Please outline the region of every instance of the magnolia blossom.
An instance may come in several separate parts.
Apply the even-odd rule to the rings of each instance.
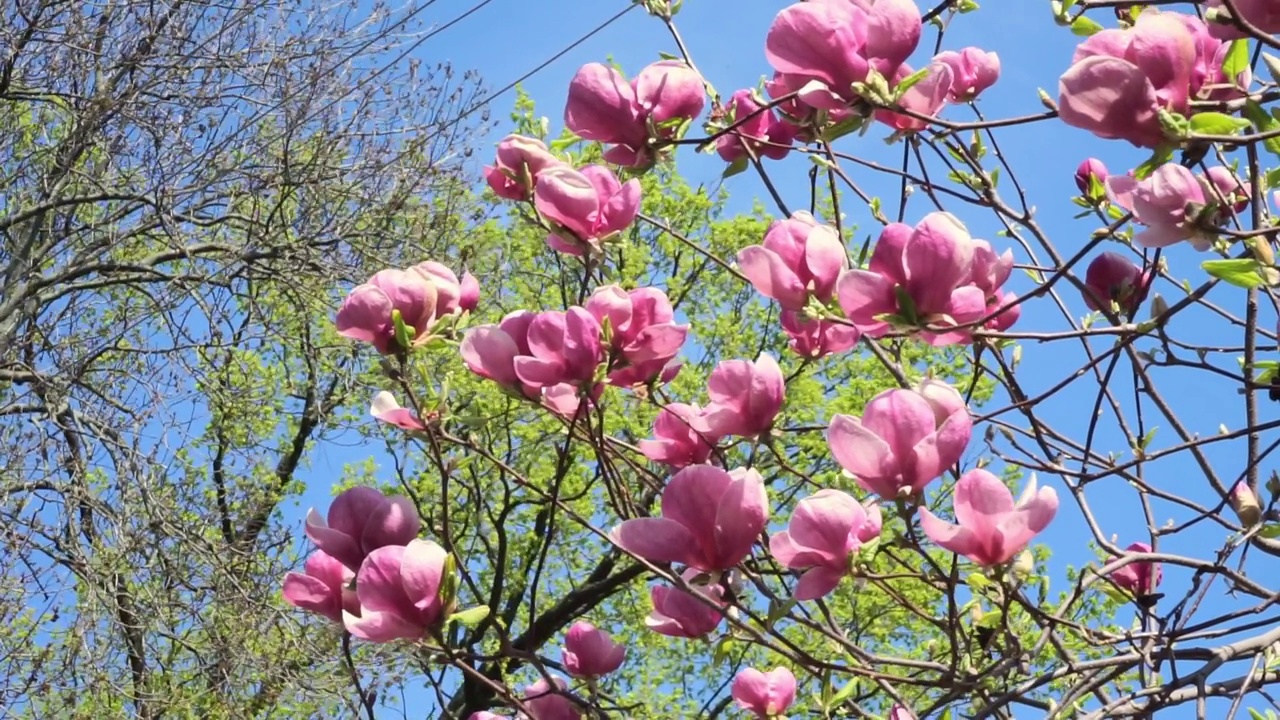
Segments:
[[[775,358],[763,352],[756,361],[740,360],[721,361],[711,372],[707,386],[711,402],[705,409],[704,416],[711,431],[719,436],[755,437],[770,430],[785,400],[785,380]]]
[[[999,57],[995,52],[990,52],[974,47],[969,47],[959,51],[944,51],[934,56],[934,61],[946,64],[953,71],[950,88],[947,94],[947,101],[954,103],[963,103],[971,101],[997,81],[1001,68]]]
[[[849,265],[843,244],[835,228],[819,224],[808,212],[796,212],[790,218],[774,222],[767,231],[762,245],[747,246],[738,253],[738,264],[742,272],[761,294],[777,301],[786,310],[802,311],[812,298],[824,304],[830,303],[839,276]]]
[[[460,280],[446,265],[433,261],[426,261],[411,268],[430,280],[436,288],[437,297],[435,308],[435,318],[440,319],[472,311],[477,307],[479,296],[479,282],[469,273],[465,273]]]
[[[563,679],[553,676],[551,684],[542,678],[525,688],[520,702],[526,708],[529,720],[582,720],[582,710],[576,702],[565,694],[567,686]]]
[[[845,323],[821,319],[809,319],[799,312],[784,309],[780,314],[780,325],[789,338],[789,347],[800,356],[815,359],[844,352],[854,347],[862,336],[856,327]]]
[[[414,268],[409,270],[389,269],[379,271],[366,282],[354,288],[344,301],[337,314],[336,329],[342,335],[351,339],[372,344],[381,354],[388,354],[400,348],[395,337],[394,313],[398,312],[404,325],[411,329],[410,342],[415,345],[425,341],[436,315],[438,291],[434,281]]]
[[[920,508],[919,516],[923,532],[937,544],[980,565],[991,567],[1007,563],[1026,548],[1031,539],[1047,527],[1056,514],[1058,503],[1056,492],[1050,487],[1038,489],[1034,475],[1016,504],[1010,491],[1000,479],[986,470],[975,469],[962,476],[955,486],[954,499],[954,513],[958,524],[952,524],[940,519],[926,508]]]
[[[864,333],[872,337],[881,337],[891,329],[893,316],[914,327],[920,324],[954,326],[976,321],[986,316],[990,289],[974,284],[976,244],[960,221],[948,213],[933,212],[914,227],[899,223],[890,224],[882,231],[866,270],[852,269],[843,273],[837,284],[838,301],[847,318]],[[970,332],[958,330],[926,331],[921,334],[930,344],[941,345],[967,341]],[[900,304],[900,293],[910,299],[910,305]]]
[[[875,113],[875,118],[899,132],[916,132],[928,128],[928,121],[919,116],[935,117],[946,104],[951,93],[954,80],[952,67],[946,63],[935,59],[925,70],[927,75],[908,88],[897,100],[897,106],[912,113],[908,114],[886,109],[878,109]],[[892,87],[896,88],[901,81],[913,73],[909,66],[903,65],[893,77]]]
[[[511,134],[498,143],[494,165],[485,166],[483,171],[487,184],[501,198],[519,201],[532,200],[535,180],[540,172],[548,168],[566,164],[555,156],[540,139]]]
[[[794,570],[805,570],[794,592],[794,599],[802,601],[823,597],[834,589],[849,570],[850,556],[856,553],[863,544],[879,537],[882,521],[879,507],[875,504],[867,508],[846,493],[832,489],[824,489],[798,502],[787,529],[770,537],[770,553],[783,565]]]
[[[1208,169],[1204,175],[1200,177],[1201,184],[1206,190],[1206,198],[1212,203],[1229,208],[1232,213],[1239,214],[1246,209],[1250,201],[1253,185],[1240,179],[1231,169],[1224,166],[1213,166]]]
[[[743,89],[735,92],[725,105],[724,128],[732,123],[733,129],[719,135],[715,141],[715,149],[722,159],[730,163],[749,158],[748,148],[755,156],[773,159],[782,159],[790,150],[796,136],[796,130],[793,125],[779,118],[773,109],[761,110],[763,106],[757,99],[753,90]]]
[[[1280,7],[1272,0],[1234,0],[1232,4],[1241,17],[1262,32],[1273,34],[1280,33]],[[1236,23],[1228,24],[1219,22],[1209,24],[1208,30],[1214,37],[1227,40],[1249,37]],[[1220,14],[1226,10],[1224,0],[1207,0],[1206,7]]]
[[[1143,272],[1142,268],[1118,253],[1107,251],[1096,257],[1087,268],[1082,295],[1086,306],[1093,311],[1109,310],[1114,302],[1123,315],[1131,317],[1147,296],[1153,271]]]
[[[361,566],[356,578],[356,591],[361,610],[359,617],[348,612],[344,614],[345,627],[353,636],[374,642],[387,642],[397,639],[417,639],[438,626],[453,598],[441,598],[441,591],[449,565],[449,555],[436,542],[414,539],[405,546],[388,546],[372,551]]]
[[[1241,480],[1234,485],[1228,497],[1229,503],[1244,527],[1251,527],[1259,522],[1261,518],[1261,508],[1257,496],[1250,487],[1247,481]]]
[[[673,476],[661,495],[661,517],[639,518],[625,521],[610,532],[610,540],[628,552],[652,562],[677,562],[702,571],[717,571],[732,568],[746,558],[767,522],[769,513],[768,497],[760,473],[749,469],[730,472],[709,465],[695,465],[684,468]]]
[[[1101,138],[1124,139],[1138,147],[1155,147],[1165,141],[1165,134],[1158,119],[1158,111],[1162,109],[1184,114],[1188,111],[1197,59],[1196,37],[1173,13],[1145,12],[1139,16],[1132,28],[1103,30],[1086,39],[1076,50],[1072,65],[1059,80],[1059,117],[1069,125],[1087,130]]]
[[[412,502],[403,496],[387,496],[372,487],[354,487],[338,495],[330,506],[326,517],[321,517],[314,508],[309,510],[305,524],[305,533],[320,550],[331,556],[353,571],[358,571],[367,555],[384,546],[403,546],[417,537],[421,527],[420,519]]]
[[[400,406],[394,395],[386,391],[380,391],[375,395],[370,408],[370,415],[381,422],[393,425],[409,431],[422,431],[426,429],[426,425],[410,410]]]
[[[1109,579],[1122,589],[1137,597],[1144,597],[1154,593],[1162,578],[1162,569],[1159,563],[1151,561],[1134,561],[1109,574]],[[1140,542],[1134,542],[1126,548],[1126,553],[1149,553],[1153,550],[1150,545]]]
[[[739,672],[732,683],[731,695],[739,707],[752,713],[760,720],[768,720],[782,716],[794,701],[796,693],[796,679],[791,671],[783,667],[779,667],[765,673],[752,667]]]
[[[595,377],[596,369],[604,359],[600,338],[601,329],[595,317],[584,308],[572,307],[565,311],[548,311],[537,314],[528,325],[527,338],[529,354],[515,357],[514,362],[515,374],[525,383],[542,388],[564,384],[582,386],[591,384]]]
[[[1195,40],[1196,54],[1190,84],[1190,92],[1193,98],[1212,100],[1228,100],[1244,96],[1252,80],[1252,69],[1246,64],[1237,77],[1228,78],[1223,69],[1224,63],[1231,48],[1230,43],[1214,36],[1213,28],[1195,15],[1179,13],[1169,13],[1181,22]]]
[[[574,677],[595,678],[610,674],[619,668],[625,659],[625,649],[613,641],[609,634],[582,620],[573,624],[566,634],[562,660],[565,670]]]
[[[697,405],[670,403],[660,411],[654,422],[654,439],[639,440],[638,449],[650,460],[677,468],[704,463],[708,460],[718,439],[711,431],[703,416],[702,411]]]
[[[592,165],[578,170],[565,166],[553,167],[545,170],[538,175],[534,191],[534,203],[537,210],[553,227],[547,238],[548,245],[558,251],[573,255],[582,255],[585,251],[599,252],[603,245],[633,222],[639,210],[641,198],[641,188],[638,178],[621,183],[615,174],[604,166]]]
[[[939,424],[935,414],[935,407],[918,392],[901,389],[890,389],[879,394],[868,403],[861,418],[839,414],[833,416],[828,432],[828,443],[837,462],[852,475],[862,488],[890,500],[905,494],[916,494],[960,459],[971,437],[972,423],[967,409],[961,405]]]
[[[1134,236],[1134,241],[1145,247],[1162,248],[1186,240],[1196,249],[1201,251],[1208,250],[1216,236],[1214,232],[1203,227],[1209,219],[1201,217],[1210,202],[1205,186],[1189,169],[1174,163],[1166,163],[1158,168],[1146,179],[1139,181],[1130,175],[1110,177],[1107,182],[1108,191],[1113,202],[1132,213],[1146,228]]]
[[[967,404],[961,394],[951,385],[943,381],[933,378],[926,378],[917,385],[915,392],[927,402],[934,414],[935,426],[940,428],[953,416],[959,413],[968,414]]]
[[[684,62],[664,59],[647,66],[630,83],[615,69],[599,63],[584,65],[571,81],[565,111],[565,126],[582,138],[615,145],[603,154],[606,162],[640,168],[654,161],[652,142],[674,138],[679,123],[691,120],[701,113],[705,104],[705,94],[701,78]]]
[[[471,371],[483,377],[494,381],[512,394],[544,403],[555,412],[566,417],[573,417],[579,405],[576,386],[568,382],[546,385],[523,378],[517,370],[517,360],[536,358],[529,340],[529,331],[538,315],[527,311],[517,311],[508,315],[497,325],[484,325],[473,328],[465,334],[460,347],[460,354]],[[598,325],[595,336],[591,335],[590,324],[582,320],[578,313],[573,313],[571,345],[589,345],[593,336],[598,347]],[[550,354],[554,365],[555,353]]]
[[[679,351],[688,334],[688,326],[674,323],[674,309],[664,292],[656,288],[642,288],[626,291],[615,284],[598,288],[586,302],[585,307],[602,326],[608,321],[610,347],[614,355],[608,377],[611,384],[624,387],[647,383],[662,376],[664,382],[670,379],[664,372]]]
[[[1094,184],[1095,181],[1100,189],[1105,190],[1105,183],[1109,176],[1106,166],[1099,160],[1095,158],[1088,158],[1079,165],[1074,177],[1076,185],[1082,194],[1093,199],[1099,199],[1092,197]]]
[[[864,82],[873,70],[886,79],[895,78],[900,67],[916,48],[921,35],[921,12],[912,0],[878,0],[872,3],[860,0],[841,2],[801,2],[788,6],[778,13],[767,34],[765,48],[766,57],[778,74],[774,81],[779,88],[770,93],[798,91],[800,100],[812,108],[841,111],[857,99],[852,87],[854,83]]]
[[[895,704],[891,709],[888,720],[917,720],[916,716],[909,710],[905,707],[899,704]]]
[[[692,592],[673,587],[660,585],[651,587],[650,593],[653,610],[646,618],[645,623],[649,629],[659,634],[673,637],[692,638],[703,637],[715,630],[724,618],[723,589],[718,585],[705,585],[692,582],[700,572],[692,569],[684,571],[683,578]]]
[[[287,572],[283,582],[283,597],[291,605],[325,617],[337,623],[342,623],[344,610],[359,615],[360,608],[356,593],[350,587],[356,574],[336,559],[321,551],[316,551],[307,558],[303,573]]]

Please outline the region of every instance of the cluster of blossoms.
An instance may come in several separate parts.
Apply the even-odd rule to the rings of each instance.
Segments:
[[[614,546],[668,574],[650,590],[649,630],[669,637],[707,639],[743,601],[742,565],[760,550],[794,575],[793,602],[816,601],[832,593],[881,542],[884,501],[912,510],[924,537],[986,569],[1007,566],[1051,523],[1058,510],[1057,492],[1030,479],[1017,500],[1004,480],[982,468],[960,472],[974,429],[965,397],[935,378],[876,394],[858,416],[835,414],[827,424],[826,446],[864,498],[833,488],[819,489],[796,502],[784,530],[766,531],[773,513],[766,480],[755,467],[728,467],[720,443],[729,437],[770,444],[786,401],[786,377],[773,355],[721,361],[708,376],[706,403],[666,403],[638,448],[646,458],[671,470],[656,515],[623,520],[607,534]],[[983,332],[1004,333],[1021,313],[1015,294],[1005,288],[1014,267],[1014,254],[975,237],[953,214],[932,211],[914,224],[885,225],[864,268],[853,266],[839,231],[803,211],[772,222],[761,241],[737,252],[737,269],[760,295],[777,304],[791,350],[807,360],[850,351],[861,341],[903,332],[934,346],[970,343]],[[873,119],[900,133],[919,132],[948,104],[971,103],[1000,77],[1000,58],[978,48],[938,52],[919,73],[905,63],[920,43],[922,15],[913,0],[808,0],[782,9],[768,31],[764,51],[774,73],[761,94],[744,88],[711,108],[708,147],[730,164],[784,158],[794,146]],[[637,390],[671,382],[689,331],[663,290],[606,285],[568,310],[519,311],[464,332],[459,355],[473,373],[567,420],[601,401],[607,386]],[[1084,41],[1060,81],[1057,108],[1063,122],[1105,138],[1163,151],[1185,142],[1174,126],[1200,102],[1244,99],[1253,80],[1247,68],[1229,78],[1223,68],[1233,38],[1243,37],[1218,0],[1211,0],[1208,19],[1149,9]],[[410,501],[357,487],[337,497],[325,518],[309,514],[306,532],[319,549],[283,585],[288,602],[342,624],[352,635],[371,641],[434,640],[456,606],[455,560],[437,544],[417,538],[421,525]],[[529,205],[554,251],[599,261],[640,215],[641,185],[601,164],[575,168],[537,139],[512,135],[502,140],[484,178],[497,197]],[[706,108],[706,84],[687,62],[663,59],[630,79],[599,62],[581,67],[571,83],[563,120],[577,137],[605,144],[604,161],[638,174],[657,164]],[[1213,245],[1223,224],[1247,208],[1254,189],[1229,168],[1213,166],[1202,174],[1168,161],[1140,174],[1110,175],[1102,162],[1089,158],[1076,171],[1083,206],[1126,213],[1143,227],[1133,242],[1151,249],[1186,241],[1201,251]],[[479,289],[474,279],[428,261],[407,270],[384,270],[352,291],[337,315],[338,332],[387,354],[408,354],[477,308]],[[1089,310],[1131,318],[1148,295],[1155,272],[1109,250],[1089,262],[1081,295]],[[761,720],[780,719],[795,700],[798,680],[790,669],[739,671],[730,691],[738,706]],[[579,621],[566,634],[561,666],[568,675],[592,682],[619,669],[627,653],[605,632]],[[1106,579],[1141,604],[1154,596],[1163,574],[1147,543],[1132,543]],[[548,676],[522,690],[523,718],[581,718],[582,707],[562,678]],[[427,427],[388,393],[379,393],[370,409],[377,419],[415,432]],[[1280,13],[1268,1],[1234,0],[1236,13],[1265,32],[1280,32]],[[923,505],[925,490],[949,472],[957,474],[949,522]],[[1261,506],[1244,483],[1227,500],[1247,527],[1260,522]],[[892,720],[913,718],[907,708],[893,706]],[[470,720],[502,717],[481,711]]]

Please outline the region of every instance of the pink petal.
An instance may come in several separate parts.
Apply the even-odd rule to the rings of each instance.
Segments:
[[[691,565],[698,564],[698,540],[684,525],[666,518],[639,518],[625,521],[613,529],[609,536],[612,542],[627,552],[655,563],[673,562]]]

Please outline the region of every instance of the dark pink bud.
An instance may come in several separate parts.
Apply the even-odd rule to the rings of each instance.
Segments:
[[[1087,307],[1094,311],[1110,310],[1112,301],[1117,304],[1122,314],[1131,317],[1146,297],[1149,290],[1149,273],[1144,273],[1141,268],[1120,254],[1109,251],[1101,254],[1091,262],[1086,272],[1083,298]]]
[[[1106,196],[1105,183],[1109,176],[1106,166],[1099,160],[1095,158],[1088,158],[1080,164],[1075,175],[1075,181],[1078,188],[1085,197],[1092,199],[1099,199]],[[1097,182],[1097,191],[1094,190],[1093,180]]]
[[[1119,587],[1137,597],[1144,597],[1154,593],[1162,578],[1162,569],[1159,563],[1148,561],[1136,561],[1129,564],[1111,573],[1109,577]],[[1140,542],[1136,542],[1125,548],[1128,553],[1149,553],[1153,550],[1150,545]]]
[[[573,624],[566,634],[562,660],[565,670],[574,677],[596,678],[612,673],[620,667],[625,658],[625,649],[614,642],[608,634],[583,621],[579,621]]]

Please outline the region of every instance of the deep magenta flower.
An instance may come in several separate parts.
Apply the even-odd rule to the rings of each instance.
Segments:
[[[1158,562],[1148,561],[1134,561],[1109,574],[1109,579],[1122,589],[1136,597],[1141,597],[1153,594],[1162,579],[1162,567]],[[1150,553],[1153,549],[1148,543],[1134,542],[1126,548],[1126,553]]]
[[[971,101],[998,80],[1001,68],[1000,60],[997,53],[985,51],[975,47],[970,47],[957,51],[945,51],[937,54],[934,58],[934,62],[942,62],[952,69],[951,87],[947,94],[947,101],[954,103],[963,103]]]
[[[837,322],[824,319],[809,319],[799,312],[784,309],[780,314],[780,325],[789,338],[789,347],[799,355],[806,358],[815,359],[844,352],[853,348],[861,338],[861,334],[856,327],[842,322]]]
[[[718,436],[756,437],[770,430],[785,400],[785,379],[775,359],[767,353],[762,353],[756,361],[740,360],[721,361],[711,373],[707,385],[711,403],[705,408],[704,416],[711,431]]]
[[[747,246],[738,253],[738,264],[742,272],[761,294],[778,302],[786,310],[802,311],[812,297],[825,304],[830,302],[839,276],[849,265],[844,247],[834,227],[819,224],[808,212],[796,212],[789,218],[774,222],[767,231],[762,245]]]
[[[609,348],[613,356],[608,377],[611,384],[624,387],[647,383],[662,377],[665,370],[678,353],[688,334],[688,326],[675,323],[673,306],[665,293],[656,288],[648,287],[626,291],[616,285],[599,287],[585,303],[585,308],[603,326],[607,319],[609,327]]]
[[[290,605],[325,617],[337,623],[343,623],[343,610],[359,615],[359,604],[355,592],[350,586],[356,574],[336,559],[321,551],[316,551],[307,558],[303,573],[287,572],[283,582],[283,596]]]
[[[562,678],[552,677],[552,684],[541,678],[524,689],[521,702],[528,712],[528,720],[582,720],[582,710],[576,702],[565,694],[567,686]]]
[[[1151,274],[1118,253],[1107,251],[1096,257],[1087,268],[1082,295],[1086,306],[1092,311],[1110,310],[1113,301],[1122,314],[1131,317],[1148,295]]]
[[[705,104],[705,90],[701,79],[693,69],[681,61],[663,60],[647,66],[630,83],[615,69],[599,63],[591,63],[580,68],[570,84],[565,113],[565,126],[582,138],[614,145],[603,154],[607,162],[630,167],[644,167],[654,162],[653,143],[673,139],[679,123],[697,118]]]
[[[562,663],[566,671],[574,677],[595,678],[610,674],[618,669],[625,659],[625,648],[613,641],[609,634],[584,621],[580,621],[573,624],[567,632],[565,638],[565,646],[562,653]]]
[[[555,157],[541,140],[512,134],[498,143],[494,164],[484,167],[483,171],[487,184],[499,197],[510,200],[527,201],[532,199],[535,181],[540,172],[550,167],[565,165],[563,161]]]
[[[651,587],[650,593],[653,610],[645,619],[646,627],[659,634],[673,637],[690,638],[703,637],[715,630],[724,618],[723,588],[718,585],[704,585],[693,582],[700,572],[691,568],[681,575],[693,593],[676,587],[661,585]]]
[[[844,492],[832,489],[824,489],[798,502],[787,529],[770,537],[770,552],[778,562],[791,569],[805,571],[794,590],[794,598],[801,601],[819,598],[833,591],[850,569],[850,556],[858,551],[862,545],[879,536],[882,522],[880,510],[877,505],[866,507]]]
[[[726,570],[735,566],[748,556],[768,520],[769,504],[762,477],[755,470],[738,470],[733,473],[708,465],[694,465],[682,469],[673,476],[661,495],[661,517],[629,519],[613,529],[609,540],[628,552],[652,562],[676,562],[704,571]]]
[[[935,415],[935,405],[913,390],[891,389],[879,394],[868,403],[861,418],[840,414],[833,416],[828,433],[828,443],[838,463],[851,474],[862,488],[890,501],[902,495],[918,493],[960,459],[971,437],[972,421],[966,408],[960,407],[939,425]]]
[[[797,684],[796,679],[791,671],[783,667],[779,667],[767,672],[748,667],[737,674],[732,684],[731,695],[739,707],[754,714],[758,720],[770,720],[781,717],[795,700]]]
[[[440,597],[447,567],[448,554],[436,542],[414,539],[405,546],[386,546],[373,551],[364,561],[357,575],[356,590],[361,610],[359,618],[349,613],[344,616],[346,628],[352,635],[373,642],[383,643],[398,639],[416,639],[424,636],[441,622],[447,609],[444,604],[453,600]]]
[[[305,531],[316,547],[354,571],[358,571],[367,555],[384,546],[402,546],[416,538],[421,528],[420,518],[412,502],[403,496],[387,496],[373,487],[354,487],[339,494],[330,506],[326,517],[321,517],[313,507],[309,512],[305,524]]]
[[[759,158],[782,159],[790,150],[796,136],[795,126],[779,118],[773,109],[760,110],[763,105],[757,99],[753,90],[743,89],[735,92],[730,98],[725,108],[724,127],[733,122],[733,129],[717,137],[715,143],[716,150],[722,159],[731,163],[749,157],[748,148]]]
[[[654,439],[639,440],[638,449],[650,460],[677,468],[705,463],[710,456],[719,438],[712,433],[703,416],[702,410],[697,405],[670,403],[660,411],[654,422]]]
[[[552,167],[539,174],[535,185],[534,202],[536,209],[553,226],[546,243],[555,250],[573,255],[581,255],[587,252],[600,252],[604,244],[614,237],[633,222],[639,210],[641,199],[640,181],[634,178],[622,184],[615,174],[604,166],[593,165],[577,170],[566,166]]]
[[[1055,516],[1058,506],[1058,499],[1053,487],[1038,488],[1034,476],[1016,504],[1004,482],[986,470],[975,469],[962,476],[955,486],[954,511],[958,525],[940,519],[926,508],[920,508],[919,515],[922,529],[927,536],[943,548],[966,557],[977,564],[990,567],[1007,563],[1025,548],[1033,537],[1045,529]]]
[[[388,354],[399,349],[395,336],[393,312],[398,311],[405,325],[412,328],[413,336],[409,339],[415,344],[426,339],[436,315],[437,287],[431,279],[416,270],[386,269],[375,274],[367,282],[355,287],[344,301],[337,314],[336,329],[342,335],[351,339],[372,344],[381,354]]]

